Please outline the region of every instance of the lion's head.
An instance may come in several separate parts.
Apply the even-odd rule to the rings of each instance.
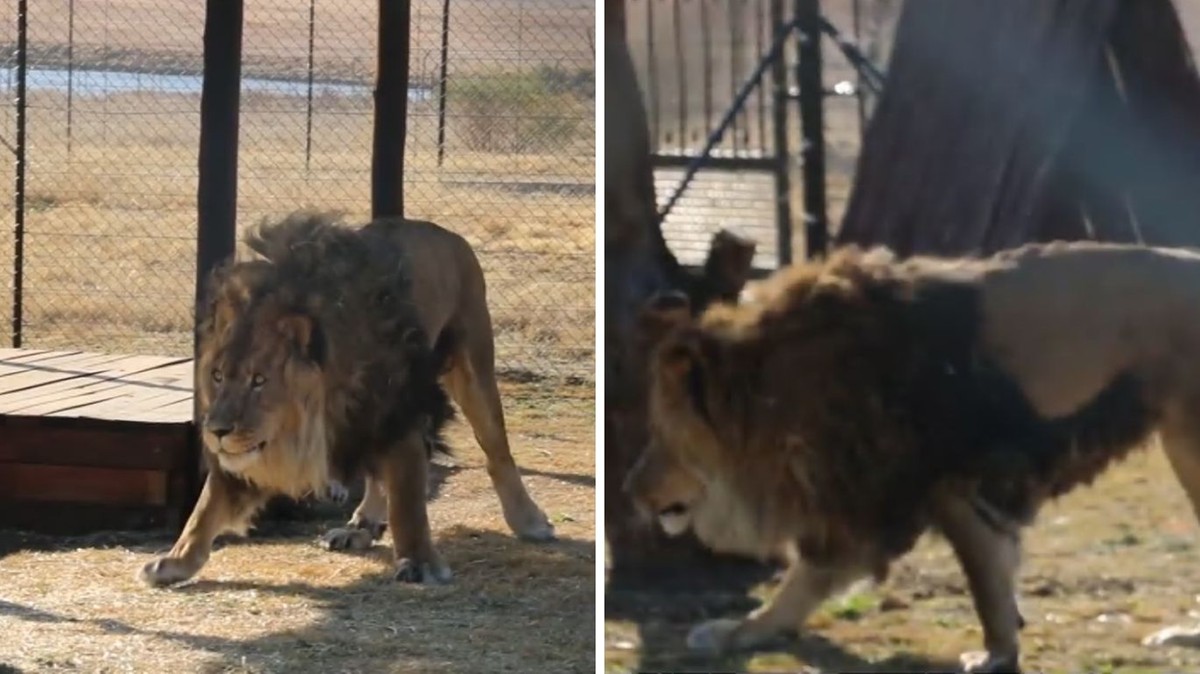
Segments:
[[[277,288],[276,271],[267,262],[253,261],[235,264],[214,274],[208,317],[201,327],[201,353],[197,369],[197,389],[202,415],[201,431],[204,445],[224,470],[295,495],[321,487],[327,478],[327,451],[324,424],[325,384],[323,380],[324,335],[315,317],[303,306]]]
[[[697,511],[703,508],[716,476],[714,460],[719,452],[719,440],[710,419],[705,419],[706,397],[702,375],[694,369],[700,346],[697,335],[688,333],[692,319],[689,300],[680,293],[663,293],[651,299],[640,316],[639,331],[654,352],[650,363],[649,424],[650,438],[625,480],[623,487],[643,517],[655,518],[668,535],[681,535],[691,528]]]
[[[650,438],[623,485],[639,512],[655,518],[667,534],[679,535],[690,528],[704,544],[718,551],[763,556],[774,554],[788,541],[802,540],[818,551],[853,544],[849,525],[874,516],[864,497],[845,499],[844,495],[890,479],[890,463],[904,460],[882,452],[870,428],[893,429],[887,409],[870,406],[881,375],[903,352],[889,343],[888,313],[873,306],[883,262],[883,254],[846,251],[827,262],[793,266],[758,285],[754,298],[742,305],[718,304],[694,317],[686,298],[675,293],[656,296],[642,309],[639,330],[650,345],[648,400]],[[846,410],[857,410],[858,418],[847,416]]]

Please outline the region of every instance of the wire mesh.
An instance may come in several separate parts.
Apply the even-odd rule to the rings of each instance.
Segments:
[[[188,355],[191,348],[195,260],[196,194],[204,6],[187,0],[116,0],[104,3],[42,0],[28,3],[28,163],[22,331],[26,347]],[[590,381],[594,349],[594,1],[586,0],[413,0],[405,199],[407,216],[433,220],[471,240],[486,270],[499,369]],[[353,222],[369,218],[373,75],[376,61],[376,1],[248,0],[245,8],[239,160],[239,227],[301,207],[342,209]],[[7,46],[1,87],[10,102],[15,88],[15,1],[7,0],[0,38]],[[12,272],[10,264],[0,310],[11,316]],[[5,107],[3,137],[10,142],[16,103]],[[12,232],[0,235],[0,254],[12,261]],[[1,162],[0,177],[12,186],[12,162]],[[12,190],[0,194],[11,207]]]

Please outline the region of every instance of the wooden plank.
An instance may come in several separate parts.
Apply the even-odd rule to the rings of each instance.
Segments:
[[[56,418],[118,419],[135,422],[154,423],[186,423],[192,421],[192,393],[171,392],[170,394],[151,400],[130,396],[124,396],[103,401],[99,403],[68,409],[48,416]]]
[[[126,386],[121,389],[124,395],[118,398],[110,399],[81,408],[72,409],[63,414],[87,416],[94,413],[109,413],[135,410],[144,411],[151,410],[180,399],[190,399],[192,395],[192,390],[174,387],[157,389],[142,389],[135,386]]]
[[[64,380],[58,386],[45,388],[37,392],[38,395],[106,383],[143,370],[159,366],[165,363],[178,362],[179,358],[170,358],[155,356],[110,356],[96,355],[96,361],[90,361],[94,367],[86,368],[86,381],[75,382]],[[0,392],[0,401],[15,399],[20,391],[12,391],[7,383],[2,383],[4,390]],[[38,368],[25,367],[25,371],[34,370]],[[0,409],[4,409],[3,403],[0,402]]]
[[[190,398],[192,391],[191,386],[182,386],[178,383],[191,368],[191,360],[173,365],[137,373],[106,386],[90,386],[76,391],[68,396],[62,396],[46,404],[46,409],[32,408],[37,412],[48,416],[131,419],[130,415],[153,406],[146,403],[163,395]],[[178,419],[186,421],[189,417]]]
[[[27,464],[7,464],[0,473],[0,493],[8,500],[81,502],[112,505],[165,505],[167,501],[167,473],[163,471]]]
[[[193,422],[194,407],[190,398],[175,403],[167,407],[155,410],[149,410],[133,411],[128,414],[129,420],[149,424],[166,424],[189,423]]]
[[[33,349],[13,348],[10,347],[6,348],[0,348],[0,361],[30,357],[42,354],[48,353],[52,350],[46,349]]]
[[[54,350],[36,350],[16,349],[11,351],[17,352],[5,359],[22,362],[34,362],[67,355],[83,353],[83,351],[77,350],[56,351]]]
[[[137,469],[165,470],[183,466],[191,459],[190,426],[186,424],[155,425],[103,422],[54,422],[43,417],[37,418],[6,418],[0,428],[0,464],[35,464]],[[5,465],[0,471],[8,470]]]
[[[39,352],[23,353],[4,359],[0,364],[0,378],[27,371],[29,365],[63,357],[65,355],[75,356],[83,352],[73,351],[71,352]]]
[[[105,354],[81,351],[57,351],[12,361],[17,364],[29,366],[33,365],[51,367],[68,366],[76,362],[85,362],[100,356],[119,357],[119,354]]]
[[[83,382],[65,381],[40,387],[32,392],[9,395],[0,394],[0,413],[19,413],[25,415],[49,414],[76,406],[114,397],[113,389],[126,385],[138,385],[125,382],[123,378],[136,373],[178,363],[186,359],[166,359],[159,357],[136,356],[126,358],[109,365]]]
[[[53,535],[77,535],[106,530],[145,530],[166,527],[171,509],[158,506],[133,506],[99,505],[94,503],[10,500],[0,499],[0,528],[18,529]]]
[[[128,381],[144,381],[159,384],[173,384],[191,390],[193,386],[194,368],[192,359],[186,359],[157,369],[138,372],[125,378]]]
[[[13,371],[7,372],[0,380],[0,395],[13,394],[57,382],[89,377],[102,368],[124,358],[120,355],[90,354],[75,357],[68,363],[55,362],[51,364],[39,363],[8,365]]]

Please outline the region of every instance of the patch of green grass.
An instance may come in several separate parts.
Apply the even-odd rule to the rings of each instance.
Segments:
[[[830,616],[837,619],[856,621],[873,612],[878,610],[881,600],[879,596],[869,591],[853,592],[828,602],[823,610]]]

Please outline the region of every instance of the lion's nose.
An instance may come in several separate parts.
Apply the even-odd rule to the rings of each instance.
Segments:
[[[231,424],[218,422],[210,422],[206,424],[207,430],[219,439],[223,438],[228,435],[233,431],[233,425]]]

